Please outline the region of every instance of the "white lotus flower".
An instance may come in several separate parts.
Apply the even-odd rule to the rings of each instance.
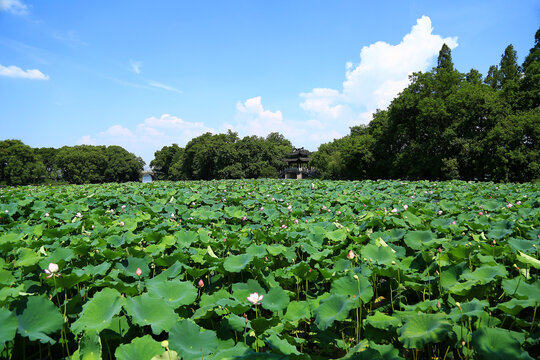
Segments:
[[[59,271],[59,267],[58,264],[53,263],[49,263],[48,268],[43,271],[48,275],[47,278],[49,278],[53,276],[60,276],[60,275],[56,273]]]
[[[246,299],[254,305],[259,305],[261,300],[263,299],[263,295],[259,295],[256,291],[255,293],[251,293]]]

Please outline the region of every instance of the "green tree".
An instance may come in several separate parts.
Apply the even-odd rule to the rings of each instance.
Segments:
[[[119,146],[109,146],[104,150],[107,158],[107,166],[104,173],[104,180],[107,182],[118,182],[139,181],[145,164],[143,160]]]
[[[177,163],[181,158],[183,154],[183,149],[176,144],[172,144],[171,146],[165,146],[159,150],[154,153],[154,158],[149,164],[153,171],[157,180],[171,180],[171,173],[170,169],[173,164]],[[179,176],[177,168],[175,174]]]
[[[106,180],[105,173],[108,163],[105,146],[78,145],[80,146],[67,147],[66,146],[59,149],[56,157],[58,165],[62,173],[63,180],[73,184],[94,183],[101,183]]]
[[[33,149],[19,140],[5,140],[0,142],[0,183],[4,183],[8,185],[22,185],[42,183],[46,176],[46,170],[39,156],[37,156]]]
[[[524,75],[520,85],[520,97],[519,102],[521,110],[529,110],[534,109],[540,106],[540,29],[538,29],[535,35],[535,44],[533,48],[531,48],[522,66],[523,68]]]

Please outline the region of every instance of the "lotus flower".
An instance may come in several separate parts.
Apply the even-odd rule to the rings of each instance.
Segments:
[[[254,305],[259,305],[262,299],[263,299],[263,295],[259,295],[256,291],[255,293],[251,293],[246,299]]]
[[[408,205],[406,204],[404,205],[403,206],[404,210],[407,210],[408,209]]]
[[[137,268],[136,273],[136,275],[140,277],[142,275],[142,271],[141,268]]]
[[[49,213],[45,213],[45,217],[49,217]]]
[[[350,260],[354,259],[355,255],[355,254],[352,249],[348,252],[347,257]]]
[[[57,277],[61,275],[57,274],[59,270],[59,268],[58,264],[53,263],[49,263],[48,268],[43,271],[48,275],[47,278],[49,278],[53,276],[55,276]]]
[[[119,225],[123,227],[125,224],[123,221],[120,221]]]
[[[510,203],[509,203],[505,206],[508,208],[510,208],[514,206]]]
[[[202,279],[200,279],[198,283],[198,286],[202,288],[203,286],[204,288],[204,283]]]

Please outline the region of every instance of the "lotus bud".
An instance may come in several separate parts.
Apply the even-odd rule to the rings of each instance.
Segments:
[[[161,342],[161,346],[167,349],[168,349],[169,344],[168,340],[165,340]]]
[[[436,307],[437,305],[437,309],[438,307],[440,310],[441,306],[440,302],[437,302]]]
[[[140,277],[142,275],[142,271],[141,268],[137,268],[136,273],[136,275]]]
[[[202,288],[203,286],[204,288],[204,283],[202,279],[200,279],[198,283],[198,286]]]

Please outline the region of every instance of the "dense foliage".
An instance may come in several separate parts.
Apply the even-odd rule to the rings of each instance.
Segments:
[[[368,126],[354,126],[348,136],[320,146],[314,157],[313,165],[319,168],[326,178],[335,179],[405,179],[450,179],[512,181],[530,181],[539,178],[540,171],[540,29],[535,35],[535,44],[521,66],[517,64],[517,55],[512,45],[508,46],[501,58],[499,66],[492,66],[484,80],[475,68],[465,75],[454,69],[449,48],[445,44],[441,49],[436,67],[429,72],[412,74],[408,87],[394,99],[387,109],[377,112]]]
[[[0,142],[0,184],[11,185],[19,185],[64,182],[76,184],[93,183],[139,181],[144,164],[143,160],[119,146],[95,146],[85,145],[69,147],[65,146],[59,149],[49,148],[32,148],[18,140],[5,140]]]
[[[540,244],[540,189],[538,184],[444,182],[440,183],[383,181],[374,182],[245,180],[241,181],[127,183],[99,185],[0,188],[0,358],[143,359],[402,359],[533,359],[539,355],[538,307],[540,300],[538,248]]]
[[[291,143],[279,133],[270,133],[266,138],[255,136],[247,136],[240,139],[237,133],[229,131],[225,134],[215,134],[207,133],[193,139],[183,149],[175,144],[164,147],[155,153],[155,157],[150,164],[157,178],[161,180],[199,180],[222,179],[260,178],[275,178],[284,165],[281,159],[293,149]]]

